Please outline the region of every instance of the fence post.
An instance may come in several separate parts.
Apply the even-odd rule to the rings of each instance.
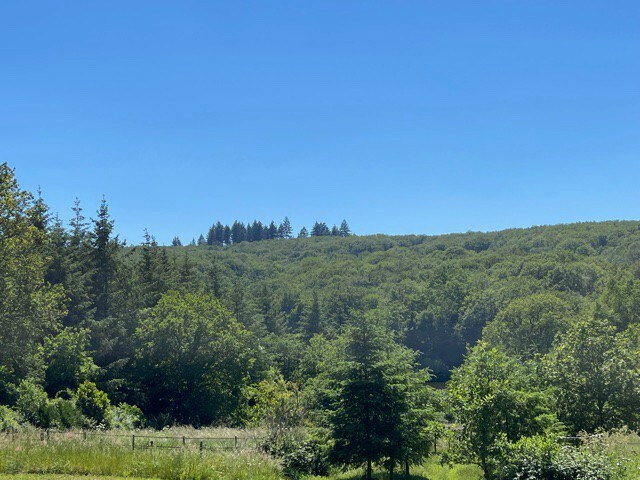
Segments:
[[[153,448],[154,444],[154,441],[152,440],[150,440],[150,448]]]
[[[87,430],[85,429],[83,429],[83,440],[87,440]]]
[[[135,450],[135,434],[133,434],[132,437],[132,450]]]
[[[238,447],[238,439],[237,435],[235,436],[234,437],[234,446],[236,450]]]
[[[200,455],[202,458],[203,448],[203,441],[200,441],[199,448]]]
[[[186,438],[184,435],[182,438],[182,443],[184,447],[186,444]]]
[[[42,443],[44,443],[45,437],[45,436],[44,432],[41,432],[40,435],[40,439]]]

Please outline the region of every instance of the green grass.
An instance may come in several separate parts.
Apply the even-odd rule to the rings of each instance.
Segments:
[[[122,437],[102,437],[90,434],[85,441],[80,431],[59,435],[52,435],[48,441],[41,443],[39,434],[20,434],[13,438],[9,435],[0,435],[0,480],[38,480],[42,479],[63,480],[139,480],[145,479],[164,480],[284,480],[277,461],[255,450],[205,451],[200,457],[199,442],[186,442],[186,446],[175,449],[161,448],[131,450],[129,434]],[[616,480],[637,480],[640,476],[640,437],[625,431],[617,434],[605,435],[598,440],[620,466]],[[441,465],[439,454],[426,459],[425,464],[411,468],[412,480],[482,480],[482,473],[476,465]],[[183,429],[175,431],[153,432],[144,432],[149,435],[155,434],[154,446],[174,446],[171,439],[160,439],[161,436],[187,436],[212,439],[210,445],[215,445],[214,438],[236,434],[240,437],[246,432]],[[305,480],[359,480],[363,478],[363,469],[354,469],[346,472],[334,471],[329,477],[310,477]],[[387,480],[386,472],[377,471],[375,475],[376,480]],[[137,432],[141,439],[135,443],[140,447],[150,440],[142,438],[143,432]],[[398,470],[396,478],[404,478]]]
[[[71,475],[66,475],[48,474],[45,479],[56,480],[121,480],[127,477],[117,477],[93,476]],[[44,480],[43,475],[37,474],[20,474],[8,475],[0,474],[0,480]],[[130,477],[126,480],[143,480],[140,478],[134,478]]]
[[[439,459],[439,454],[427,459],[423,465],[419,466],[415,466],[411,468],[411,480],[478,480],[482,479],[482,472],[476,465],[457,465],[451,466],[441,465]],[[364,469],[358,469],[345,472],[334,473],[328,477],[311,477],[307,480],[359,480],[363,478]],[[375,480],[386,480],[388,476],[387,472],[378,471],[374,473]],[[402,476],[400,471],[396,471],[395,478],[400,479],[407,478]]]
[[[201,458],[197,449],[164,450],[160,449],[135,450],[115,444],[74,439],[51,440],[45,444],[31,438],[12,441],[5,438],[0,443],[0,474],[33,474],[44,475],[48,478],[55,474],[82,476],[85,480],[93,476],[97,478],[111,477],[144,478],[175,480],[189,479],[200,480],[216,479],[241,480],[280,480],[282,476],[275,461],[267,456],[255,451],[204,452]]]

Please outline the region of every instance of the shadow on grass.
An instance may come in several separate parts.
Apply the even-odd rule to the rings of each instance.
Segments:
[[[393,479],[394,480],[431,480],[428,476],[424,475],[413,475],[413,474],[408,477],[401,473],[395,473]],[[350,473],[343,476],[337,477],[341,480],[363,480],[366,478],[364,473]],[[389,476],[388,473],[377,473],[372,476],[373,480],[389,480]]]

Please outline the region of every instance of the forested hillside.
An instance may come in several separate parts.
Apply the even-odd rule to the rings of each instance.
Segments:
[[[486,441],[512,441],[551,429],[572,433],[627,426],[638,429],[640,285],[640,221],[614,221],[435,236],[353,236],[344,221],[340,233],[292,239],[290,232],[259,241],[217,242],[214,224],[211,241],[189,246],[160,247],[149,232],[141,245],[122,245],[106,202],[87,213],[77,201],[72,221],[65,226],[48,210],[45,200],[21,189],[11,169],[5,164],[0,166],[0,401],[0,421],[52,427],[194,424],[275,424],[324,426],[333,432],[333,460],[346,465],[385,459],[420,458],[429,442],[419,435],[432,435],[443,415],[466,426],[459,441],[461,459],[478,463],[486,471],[493,468],[482,450],[474,447],[474,427]],[[385,404],[391,398],[405,406],[374,437],[401,427],[394,442],[377,453],[372,445],[360,453],[350,450],[349,425],[361,425],[357,404],[347,409],[345,401],[359,398],[351,382],[362,374],[404,394],[381,397],[379,419],[395,408]],[[422,388],[433,372],[439,381],[453,379],[445,406]],[[501,403],[492,416],[475,417],[474,404],[499,393]],[[296,403],[284,412],[275,407],[294,398]]]
[[[640,256],[640,222],[602,222],[517,229],[491,233],[472,233],[437,236],[376,236],[337,238],[314,238],[208,248],[167,249],[175,270],[191,269],[190,281],[202,288],[213,288],[241,322],[251,328],[279,334],[298,333],[307,338],[318,332],[330,334],[344,324],[351,311],[376,311],[394,330],[399,332],[407,345],[422,352],[422,363],[435,370],[440,378],[446,378],[450,368],[460,363],[467,345],[473,345],[480,337],[484,327],[498,317],[493,329],[501,323],[506,331],[517,327],[514,317],[536,309],[541,316],[554,315],[567,319],[597,307],[602,315],[622,324],[636,321],[640,313],[637,279]],[[133,258],[142,253],[139,247],[128,253]],[[552,339],[556,331],[546,332]]]

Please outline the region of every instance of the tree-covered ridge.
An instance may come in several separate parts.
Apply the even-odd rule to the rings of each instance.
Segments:
[[[612,297],[612,290],[635,287],[636,263],[640,256],[640,222],[600,222],[518,229],[489,233],[473,233],[436,236],[383,236],[308,239],[264,244],[242,244],[224,248],[195,248],[169,254],[178,264],[182,255],[189,255],[196,267],[193,273],[197,283],[206,284],[210,267],[219,272],[217,289],[227,298],[242,296],[242,303],[229,304],[242,322],[249,323],[257,317],[274,332],[304,332],[315,300],[320,331],[327,332],[338,330],[353,309],[364,311],[375,310],[385,315],[396,330],[402,334],[406,344],[422,352],[423,363],[432,367],[441,378],[446,378],[448,370],[461,362],[467,344],[473,344],[480,338],[483,328],[497,318],[492,330],[500,323],[514,321],[504,316],[519,308],[557,312],[563,322],[596,305],[613,310],[607,313],[611,319],[626,315]],[[549,330],[545,342],[550,344],[557,331]],[[631,305],[632,315],[637,315],[636,305]]]
[[[177,424],[269,425],[270,448],[298,470],[314,465],[308,473],[322,473],[326,460],[341,465],[379,464],[391,469],[420,462],[443,431],[443,418],[458,424],[449,433],[452,447],[448,458],[480,464],[487,478],[500,478],[501,472],[527,468],[532,456],[552,451],[559,470],[572,460],[553,446],[560,435],[640,426],[640,222],[598,222],[440,236],[330,235],[223,244],[163,247],[146,231],[143,244],[127,247],[119,239],[105,199],[89,219],[77,200],[68,226],[50,213],[43,199],[21,189],[10,168],[2,163],[0,177],[0,428],[28,423],[42,427],[133,427],[145,422],[155,427]],[[437,380],[451,379],[445,398],[427,385],[434,375]],[[310,428],[317,436],[293,442],[287,435],[296,428]],[[311,456],[319,461],[306,464],[298,460]]]
[[[267,223],[255,220],[246,224],[236,220],[231,226],[223,225],[219,220],[210,227],[206,236],[201,234],[196,242],[195,238],[190,242],[189,246],[204,245],[227,246],[244,242],[256,242],[264,240],[287,239],[293,238],[293,228],[288,217],[285,217],[283,221],[277,225],[273,220]],[[339,228],[335,225],[330,229],[325,222],[315,222],[310,232],[311,236],[334,236],[345,237],[353,235],[346,220],[343,219]],[[296,238],[307,238],[309,233],[306,227],[302,227]],[[172,246],[183,246],[181,239],[175,235],[172,241]]]

